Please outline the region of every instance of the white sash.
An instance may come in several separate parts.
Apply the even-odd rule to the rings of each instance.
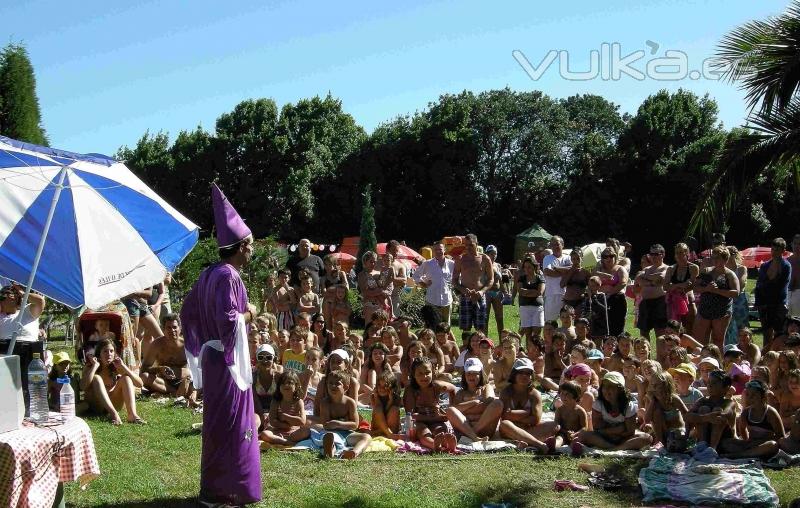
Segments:
[[[238,314],[236,327],[234,333],[236,338],[234,346],[233,357],[233,364],[228,367],[229,371],[237,386],[240,390],[244,391],[251,387],[252,383],[252,371],[248,344],[247,329],[243,314]],[[197,357],[193,356],[187,349],[186,354],[188,366],[192,376],[194,389],[202,389],[203,380],[202,377],[202,359],[207,346],[221,352],[224,352],[224,348],[220,340],[214,339],[204,343]]]

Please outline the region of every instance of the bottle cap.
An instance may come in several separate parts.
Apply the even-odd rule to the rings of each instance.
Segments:
[[[33,353],[32,356],[33,359],[40,359],[40,353]]]
[[[57,378],[57,382],[60,384],[70,384],[70,378],[66,376],[62,377]]]

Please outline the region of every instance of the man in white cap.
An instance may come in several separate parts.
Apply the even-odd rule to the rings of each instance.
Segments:
[[[250,302],[239,271],[249,263],[253,253],[253,238],[250,230],[217,186],[212,185],[212,197],[216,233],[221,261],[206,268],[184,301],[180,318],[183,325],[186,353],[195,388],[203,390],[204,412],[199,503],[203,506],[241,505],[261,500],[260,459],[252,391],[252,374],[246,329],[257,313]]]

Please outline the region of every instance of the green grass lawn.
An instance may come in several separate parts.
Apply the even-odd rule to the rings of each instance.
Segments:
[[[519,507],[633,506],[640,504],[641,494],[635,482],[638,471],[645,463],[636,461],[581,459],[603,464],[623,474],[633,482],[629,490],[614,493],[591,489],[586,493],[552,491],[552,484],[555,479],[571,479],[586,485],[588,476],[577,468],[580,460],[570,458],[542,459],[515,452],[487,455],[417,457],[383,453],[367,454],[352,462],[322,460],[310,452],[270,452],[262,454],[263,501],[257,506],[274,507],[476,507],[489,503],[506,502]],[[163,508],[193,506],[199,488],[200,434],[191,430],[191,424],[203,419],[187,409],[160,405],[147,399],[140,403],[140,413],[150,424],[146,426],[123,425],[117,429],[101,418],[87,418],[93,433],[102,475],[82,492],[75,483],[67,485],[66,498],[70,506],[119,506]],[[800,470],[766,471],[783,505],[800,496]],[[519,324],[517,307],[505,307],[506,327],[514,329]],[[490,327],[490,337],[497,337],[493,318]],[[627,328],[634,334],[630,313]]]

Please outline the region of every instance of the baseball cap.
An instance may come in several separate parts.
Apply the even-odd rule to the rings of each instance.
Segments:
[[[614,371],[610,371],[603,376],[603,381],[608,381],[619,386],[623,388],[625,387],[625,380],[622,374],[618,372]]]
[[[331,351],[330,356],[337,356],[342,359],[346,361],[350,361],[350,357],[346,350],[340,349],[336,349],[336,350]]]
[[[483,369],[483,365],[479,358],[469,358],[465,361],[464,368],[464,372],[481,372]]]
[[[605,358],[604,354],[598,349],[592,349],[587,352],[587,360],[604,360]]]
[[[696,374],[695,368],[692,364],[686,363],[682,363],[677,366],[667,370],[673,377],[677,374],[684,374],[695,378]]]
[[[532,361],[527,358],[518,358],[514,363],[512,369],[513,371],[520,370],[527,370],[534,371],[534,367]]]
[[[274,358],[275,354],[275,351],[273,346],[269,344],[260,344],[257,349],[256,352],[256,357],[257,357],[262,353],[266,353],[271,354]]]
[[[710,357],[706,357],[701,360],[698,365],[707,364],[709,364],[713,366],[717,369],[721,368],[720,367],[719,362],[714,358]]]
[[[492,340],[488,338],[485,337],[480,340],[479,344],[488,343],[490,348],[494,348],[494,344]]]
[[[791,316],[786,319],[787,325],[793,323],[799,325],[800,325],[800,316]]]
[[[495,245],[491,244],[485,248],[485,253],[493,253],[491,252],[497,253],[497,248]]]
[[[57,351],[53,356],[53,365],[57,365],[65,361],[67,361],[71,362],[71,359],[68,352],[64,351]]]

